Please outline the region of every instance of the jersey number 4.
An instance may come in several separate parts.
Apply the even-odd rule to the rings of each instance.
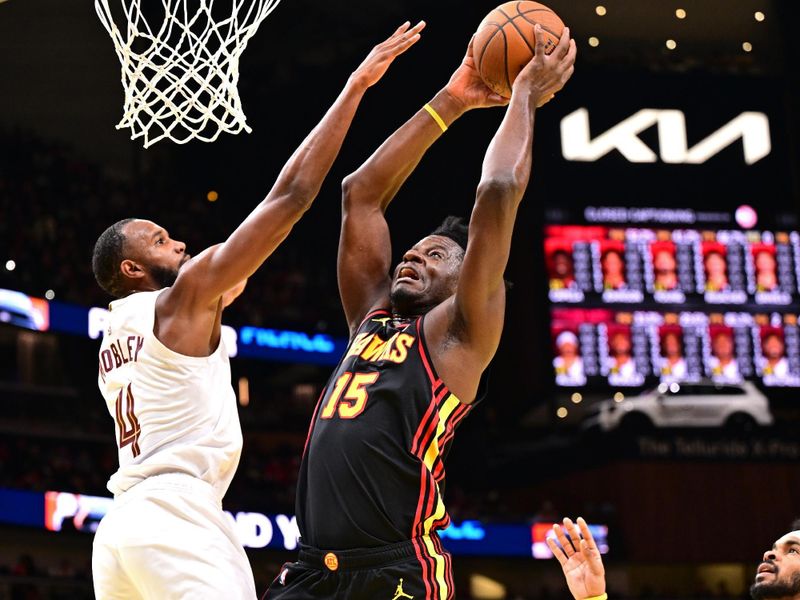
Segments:
[[[378,372],[366,373],[356,373],[346,372],[337,379],[330,397],[320,413],[320,419],[332,419],[337,412],[341,419],[354,419],[362,413],[368,400],[368,394],[366,388],[377,380],[379,376]],[[345,387],[347,391],[343,394]]]
[[[134,398],[130,384],[123,389],[121,389],[116,400],[116,421],[119,428],[119,447],[120,449],[127,445],[131,445],[134,459],[140,454],[139,439],[141,429],[137,418],[134,412]]]

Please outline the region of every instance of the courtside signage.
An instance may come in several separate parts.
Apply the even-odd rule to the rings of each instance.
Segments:
[[[54,491],[42,493],[13,490],[0,488],[0,523],[5,523],[42,528],[55,532],[75,531],[93,534],[113,503],[113,498]],[[524,523],[504,524],[487,523],[474,520],[453,523],[439,534],[447,550],[457,555],[488,556],[511,556],[541,558],[549,558],[542,549],[544,535],[552,536],[552,524],[539,524],[532,526]],[[295,516],[291,515],[241,511],[234,513],[226,512],[226,516],[233,524],[244,546],[253,549],[267,548],[272,550],[293,551],[298,547],[299,532]],[[589,525],[602,553],[608,552],[606,525]]]
[[[669,164],[700,164],[704,163],[738,140],[742,141],[744,163],[752,165],[770,154],[772,148],[768,116],[761,112],[745,111],[691,147],[688,146],[686,119],[683,111],[672,109],[642,109],[595,137],[591,137],[589,112],[587,108],[579,108],[562,119],[560,126],[563,157],[568,160],[595,162],[615,149],[629,161],[635,163],[654,163],[659,160]],[[646,144],[638,135],[653,126],[657,126],[658,140],[658,153]]]
[[[245,326],[237,329],[223,324],[222,337],[230,358],[235,356],[272,361],[334,365],[347,346],[347,338],[335,338],[325,334]],[[56,332],[87,336],[92,339],[101,339],[108,327],[108,310],[100,307],[85,308],[81,306],[31,297],[19,291],[0,289],[0,322],[32,330]]]

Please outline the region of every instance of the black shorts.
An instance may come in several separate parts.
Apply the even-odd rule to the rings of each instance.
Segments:
[[[301,545],[297,562],[285,564],[261,600],[315,600],[319,599],[374,600],[451,600],[455,597],[453,584],[451,556],[443,549],[437,536],[426,537],[377,548],[328,551]]]

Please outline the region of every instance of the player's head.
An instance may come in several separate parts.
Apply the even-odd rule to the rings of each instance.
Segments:
[[[662,336],[661,342],[662,350],[662,355],[669,358],[682,356],[682,345],[680,336],[677,332],[669,331]]]
[[[792,526],[792,530],[773,543],[772,549],[764,553],[762,561],[758,567],[754,582],[750,589],[751,597],[755,600],[800,600],[800,522],[796,521]]]
[[[727,264],[725,259],[721,252],[714,250],[707,252],[704,258],[704,262],[705,268],[709,276],[713,276],[715,275],[720,276],[725,274],[727,269]]]
[[[656,252],[653,260],[653,264],[656,272],[660,274],[665,273],[674,273],[676,269],[676,260],[672,252],[665,249],[661,249]]]
[[[766,358],[775,360],[783,357],[785,348],[783,340],[780,335],[774,332],[770,332],[762,338],[762,347],[763,353]]]
[[[559,249],[552,253],[553,273],[559,278],[564,279],[573,277],[574,270],[573,261],[571,254],[565,250]]]
[[[613,356],[619,357],[620,356],[626,356],[630,354],[631,350],[631,343],[630,336],[625,332],[621,331],[617,331],[610,337],[609,345]]]
[[[733,352],[734,348],[733,341],[731,334],[726,331],[719,331],[713,336],[712,343],[712,352],[719,360],[730,360],[733,356]]]
[[[179,269],[191,256],[185,252],[185,244],[171,239],[165,230],[151,221],[139,219],[124,219],[108,227],[100,236],[95,244],[92,261],[93,272],[98,283],[106,292],[117,298],[125,296],[133,292],[151,289],[158,289],[172,285],[177,278]]]
[[[621,276],[623,272],[625,264],[621,251],[614,249],[610,249],[603,253],[601,260],[601,265],[604,273],[608,276]]]
[[[560,355],[565,358],[574,358],[578,353],[578,338],[572,331],[563,331],[556,337],[556,345]]]
[[[760,272],[767,272],[774,273],[776,269],[776,261],[774,255],[770,252],[766,250],[761,250],[755,254],[755,263],[756,269]]]
[[[429,235],[418,242],[404,254],[402,259],[395,269],[391,289],[391,297],[392,307],[395,312],[406,315],[424,314],[455,293],[467,245],[468,228],[462,219],[455,217],[447,217],[441,225]]]

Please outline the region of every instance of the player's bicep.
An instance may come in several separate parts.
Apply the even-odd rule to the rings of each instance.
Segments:
[[[391,282],[389,272],[391,265],[391,247],[389,229],[383,213],[379,207],[362,205],[350,206],[346,202],[343,208],[342,228],[338,254],[338,282],[340,295],[347,320],[352,331],[369,311],[388,302]]]

